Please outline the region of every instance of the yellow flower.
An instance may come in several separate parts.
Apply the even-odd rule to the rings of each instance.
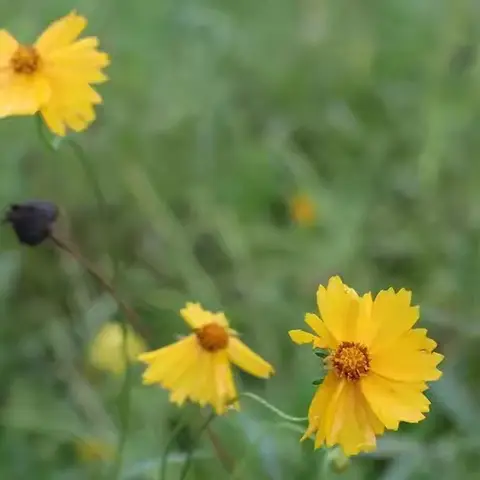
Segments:
[[[15,115],[33,115],[39,112],[50,129],[57,135],[64,136],[68,127],[76,131],[84,130],[95,119],[94,104],[100,104],[102,100],[98,93],[89,84],[102,83],[108,79],[100,70],[109,64],[108,55],[97,50],[98,42],[97,37],[89,37],[78,40],[78,37],[87,25],[87,19],[73,12],[68,15],[52,23],[40,36],[33,45],[21,44],[5,30],[0,30],[0,118]]]
[[[238,397],[231,370],[231,363],[235,364],[245,371],[257,377],[267,378],[274,373],[273,367],[250,349],[238,339],[235,331],[229,328],[228,322],[223,312],[213,313],[202,309],[199,304],[187,303],[185,308],[180,311],[181,315],[194,332],[171,345],[140,355],[139,359],[149,365],[143,376],[144,385],[158,383],[171,392],[170,400],[180,406],[188,399],[201,405],[211,404],[218,415],[223,414],[229,405],[238,410],[238,404],[233,401]]]
[[[300,193],[293,196],[290,201],[290,214],[292,219],[298,224],[302,226],[311,226],[315,223],[316,219],[316,211],[315,204],[309,196],[305,194]]]
[[[322,319],[313,314],[307,314],[305,320],[316,335],[299,330],[289,331],[290,336],[296,344],[312,343],[314,347],[326,349],[328,353],[325,363],[329,373],[316,392],[309,409],[309,426],[302,440],[316,433],[315,448],[339,444],[348,456],[375,449],[377,435],[382,435],[385,429],[397,430],[400,421],[416,423],[424,419],[430,403],[423,393],[428,388],[425,382],[437,380],[442,373],[436,368],[444,356],[433,352],[437,344],[427,337],[427,329],[412,329],[419,317],[419,308],[411,305],[411,292],[402,289],[396,293],[392,288],[380,292],[373,300],[370,293],[360,296],[352,289],[343,284],[339,277],[332,277],[326,288],[320,286],[317,293],[317,301]]]
[[[134,361],[138,355],[146,350],[146,346],[142,338],[137,335],[131,327],[127,327],[126,338],[126,352],[124,348],[122,326],[117,323],[109,323],[102,328],[93,341],[89,350],[89,360],[92,365],[100,370],[108,371],[117,374],[122,373],[126,367],[126,356],[129,362]]]
[[[86,439],[80,439],[75,442],[75,450],[78,457],[82,462],[86,463],[95,461],[100,460],[111,460],[114,456],[114,450],[113,446],[101,440],[93,438],[88,438]]]

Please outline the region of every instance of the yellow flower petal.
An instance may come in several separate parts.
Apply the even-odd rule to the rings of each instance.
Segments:
[[[378,327],[372,317],[372,312],[373,302],[371,294],[369,293],[362,296],[359,301],[359,305],[357,325],[356,340],[366,346],[369,347],[378,330]]]
[[[178,365],[184,361],[196,361],[197,344],[195,336],[191,335],[173,344],[154,351],[145,353],[138,356],[139,360],[149,364],[143,375],[144,383],[149,384],[158,383],[168,385],[174,380],[175,372],[178,371]]]
[[[356,385],[343,380],[343,388],[341,388],[337,401],[331,404],[330,413],[334,418],[331,424],[331,429],[327,434],[327,445],[339,444],[346,455],[354,455],[362,451],[370,451],[374,450],[376,444],[375,433],[365,409],[365,401],[362,394],[359,390]]]
[[[378,329],[370,347],[370,351],[374,353],[387,348],[403,334],[410,330],[417,321],[419,317],[419,308],[411,306],[411,292],[403,289],[396,293],[391,287],[389,290],[379,292],[373,303],[372,312],[372,321],[376,324]]]
[[[47,54],[53,50],[63,47],[75,41],[87,25],[87,21],[85,17],[79,15],[75,12],[71,12],[71,13],[52,23],[41,35],[36,42],[35,46],[42,55]]]
[[[327,328],[324,322],[316,315],[308,312],[305,316],[305,323],[318,335],[315,339],[314,343],[316,348],[328,348],[333,349],[337,347],[338,343],[336,339],[332,335]]]
[[[371,363],[371,370],[379,375],[388,379],[407,382],[417,382],[438,380],[442,374],[436,367],[443,359],[443,355],[436,353],[419,352],[411,351],[399,348],[395,348],[391,350],[386,350],[373,357]]]
[[[419,329],[414,329],[408,332],[400,338],[400,342],[403,339],[409,340],[413,349],[421,351],[431,352],[437,347],[437,343],[433,340],[427,337],[427,330],[423,328]]]
[[[164,385],[172,391],[172,394],[180,389],[187,398],[198,403],[203,406],[214,401],[214,389],[212,389],[210,380],[213,375],[213,366],[212,355],[198,348],[194,352],[190,352],[185,355],[189,358],[186,368],[175,376],[175,381]]]
[[[357,323],[359,308],[359,298],[354,290],[344,285],[340,277],[336,276],[330,279],[326,288],[320,285],[317,292],[317,301],[322,320],[328,330],[338,343],[348,340],[355,341],[357,338]]]
[[[216,408],[217,406],[217,400],[216,367],[216,354],[214,354],[203,352],[204,359],[204,366],[202,373],[198,373],[199,381],[196,385],[197,391],[196,396],[192,394],[192,399],[198,401],[202,407],[209,404]]]
[[[228,348],[228,355],[230,360],[242,369],[252,375],[262,378],[267,378],[274,373],[274,369],[271,365],[258,355],[255,353],[236,337],[230,337]]]
[[[223,352],[219,352],[214,357],[215,366],[216,398],[214,403],[217,414],[220,415],[224,413],[229,405],[238,397],[234,383],[230,364],[227,355]],[[236,405],[238,409],[238,403]]]
[[[37,76],[15,76],[10,74],[8,81],[4,82],[0,86],[0,118],[6,117],[12,115],[33,115],[39,110],[40,106],[50,98],[51,94],[51,90],[49,84],[43,77]]]
[[[414,329],[406,332],[390,345],[389,349],[383,349],[372,355],[371,368],[374,372],[386,378],[400,381],[411,382],[418,382],[433,381],[440,378],[441,372],[436,368],[443,359],[443,355],[431,352],[436,348],[436,342],[428,338],[426,329]]]
[[[95,49],[99,44],[97,37],[88,37],[60,49],[53,51],[48,57],[48,61],[44,66],[43,71],[48,77],[71,83],[102,83],[108,79],[100,70],[109,65],[110,61],[108,55]]]
[[[312,401],[308,411],[309,424],[308,428],[301,440],[304,440],[316,432],[315,448],[320,448],[323,444],[325,440],[325,413],[332,397],[333,398],[338,385],[335,375],[331,372],[327,376],[317,390]]]
[[[209,323],[216,323],[228,329],[228,322],[224,314],[220,312],[218,313],[214,313],[203,309],[201,305],[197,303],[187,303],[185,307],[180,310],[181,315],[187,323],[192,329],[197,329]]]
[[[429,402],[422,392],[412,387],[407,383],[390,381],[372,373],[361,380],[360,385],[362,391],[372,410],[382,423],[389,429],[397,430],[399,425],[399,421],[403,421],[411,423],[417,423],[425,418],[424,413],[429,411]]]
[[[18,43],[7,31],[2,29],[0,32],[0,68],[3,68],[9,65],[13,54],[18,47]],[[0,81],[0,85],[4,82]]]
[[[339,381],[333,373],[329,373],[324,381],[317,391],[309,409],[309,426],[302,440],[316,432],[315,448],[320,448],[325,443],[329,446],[339,444],[347,455],[353,455],[362,451],[371,451],[376,445],[375,434],[382,434],[384,429],[383,425],[370,409],[357,385],[348,382],[344,380]]]
[[[288,333],[293,342],[297,343],[298,344],[302,344],[313,343],[316,337],[312,334],[304,331],[302,330],[290,330]]]
[[[86,83],[82,84],[74,83],[76,84],[63,83],[54,78],[50,78],[50,83],[55,93],[50,100],[41,109],[42,116],[50,129],[56,134],[60,136],[65,136],[67,127],[77,131],[81,131],[88,127],[95,119],[95,113],[91,105],[98,103],[101,100],[97,93],[90,87]],[[75,91],[75,99],[72,99],[72,92]]]

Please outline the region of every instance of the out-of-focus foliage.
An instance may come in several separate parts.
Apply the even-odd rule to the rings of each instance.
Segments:
[[[316,286],[337,272],[358,291],[405,287],[413,290],[425,325],[446,356],[443,378],[431,388],[432,411],[424,422],[384,436],[376,453],[354,459],[341,478],[422,479],[477,478],[480,435],[479,343],[480,339],[480,253],[480,114],[479,5],[475,1],[353,0],[163,0],[159,2],[41,0],[0,1],[1,24],[27,43],[52,20],[75,8],[90,19],[89,32],[100,37],[102,49],[111,54],[110,82],[99,87],[105,102],[94,125],[78,138],[89,158],[109,206],[106,215],[99,210],[91,183],[67,143],[54,154],[39,140],[32,117],[1,120],[0,198],[3,205],[31,198],[51,199],[62,208],[64,227],[86,255],[113,280],[120,295],[138,311],[148,348],[159,347],[187,332],[177,312],[186,301],[201,301],[208,309],[223,309],[250,346],[275,365],[278,374],[267,382],[240,375],[242,389],[254,391],[293,415],[304,416],[314,390],[315,360],[307,349],[293,348],[286,330],[301,327],[304,311],[313,311]],[[90,343],[106,321],[123,319],[113,300],[71,258],[46,245],[32,249],[17,245],[13,233],[4,227],[0,236],[0,479],[80,480],[111,475],[113,458],[80,455],[78,445],[87,442],[115,450],[126,409],[122,378],[96,370],[87,362]],[[302,434],[247,398],[242,413],[215,420],[213,426],[225,449],[236,459],[236,479],[310,480],[332,476],[334,458],[297,441]],[[142,366],[134,365],[131,372],[130,418],[119,479],[155,479],[166,440],[179,421],[186,422],[169,458],[169,478],[177,478],[200,421],[196,409],[177,410],[162,389],[140,385]],[[227,478],[206,437],[198,443],[190,479]],[[291,197],[301,192],[310,197],[321,215],[308,229],[289,218]]]

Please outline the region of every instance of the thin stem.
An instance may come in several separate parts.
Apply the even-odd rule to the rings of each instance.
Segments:
[[[191,445],[185,461],[182,470],[180,474],[179,480],[183,480],[185,479],[192,462],[194,452],[196,444],[196,442]],[[205,431],[216,416],[215,412],[212,411],[200,428],[198,432],[197,439],[197,443],[200,438],[203,432]]]
[[[86,176],[92,187],[96,200],[99,209],[104,221],[108,221],[107,203],[97,178],[89,160],[82,146],[72,139],[67,138],[66,140],[69,145],[82,166]]]
[[[125,360],[125,373],[119,397],[119,408],[120,412],[121,426],[112,475],[112,479],[118,479],[121,473],[123,456],[127,440],[130,421],[131,388],[132,378],[130,365],[128,360],[127,333],[127,322],[122,318],[123,348],[123,352]],[[113,264],[114,277],[118,269],[118,263],[116,255],[113,255],[114,249],[114,245],[112,237],[112,231],[109,227],[110,220],[108,214],[107,202],[104,196],[97,177],[93,168],[82,146],[71,139],[67,139],[68,144],[81,164],[87,178],[92,187],[96,201],[98,207],[106,229],[106,237]],[[125,313],[125,317],[132,323],[132,312],[130,308],[125,306],[122,300],[123,309]],[[110,293],[115,293],[114,287],[110,285]]]
[[[251,399],[262,405],[274,413],[281,418],[288,421],[297,423],[304,422],[308,421],[308,417],[295,417],[285,413],[283,411],[272,405],[264,399],[250,392],[243,392],[239,394],[239,397],[246,397]]]
[[[56,137],[50,138],[47,133],[44,124],[39,113],[36,117],[36,124],[38,135],[49,151],[57,153],[61,142],[62,141],[66,142],[70,147],[80,163],[89,183],[92,187],[97,205],[106,227],[106,237],[108,240],[115,273],[117,270],[117,264],[116,257],[112,255],[113,245],[111,231],[108,227],[109,220],[108,213],[107,202],[99,183],[98,179],[82,146],[70,138],[64,137]]]
[[[86,269],[88,273],[98,281],[106,291],[108,291],[132,326],[140,332],[142,331],[138,315],[124,300],[120,298],[113,286],[97,268],[94,264],[85,258],[73,245],[62,238],[53,231],[50,235],[51,240],[55,243],[57,247],[71,255],[74,258]]]
[[[131,386],[132,379],[128,356],[127,335],[127,321],[134,326],[139,324],[137,315],[117,294],[113,286],[97,269],[94,265],[87,260],[74,248],[53,233],[50,236],[56,245],[70,254],[85,267],[90,274],[96,278],[115,300],[125,316],[122,320],[123,344],[123,351],[125,362],[125,374],[119,398],[119,403],[121,427],[115,459],[112,478],[117,479],[121,473],[123,456],[128,434],[130,416]],[[81,146],[72,139],[65,139],[80,162],[87,178],[92,187],[98,208],[102,217],[106,230],[105,236],[108,242],[113,265],[114,277],[116,276],[118,269],[117,257],[113,254],[114,250],[109,223],[107,203],[97,178],[88,157]],[[41,117],[37,114],[37,128],[40,138],[47,146],[50,151],[57,152],[60,142],[54,141],[61,137],[48,138]]]
[[[179,421],[171,433],[166,445],[162,456],[161,461],[159,472],[159,480],[166,480],[167,459],[169,452],[182,428],[183,428],[185,424],[181,417]]]
[[[112,230],[110,227],[110,218],[108,212],[108,203],[103,193],[99,182],[91,163],[82,146],[71,138],[67,138],[66,141],[81,164],[84,172],[92,188],[98,208],[105,226],[105,235],[113,265],[114,277],[119,268],[117,255],[114,255],[115,247],[113,239]]]
[[[219,460],[226,471],[231,474],[235,469],[235,461],[221,443],[218,437],[211,427],[210,425],[206,427],[207,434],[212,445]]]
[[[112,474],[112,479],[118,479],[121,473],[123,454],[127,439],[129,426],[130,398],[132,376],[127,352],[127,320],[135,328],[141,332],[139,318],[134,310],[124,301],[119,296],[113,286],[97,268],[94,264],[87,260],[77,249],[53,232],[49,236],[56,246],[62,250],[68,253],[78,261],[111,295],[116,302],[119,308],[124,314],[126,320],[122,323],[123,335],[123,346],[125,361],[125,375],[119,398],[120,408],[120,417],[122,421]]]
[[[50,151],[55,152],[55,149],[56,150],[51,141],[47,136],[41,116],[39,114],[37,115],[36,116],[36,126],[38,134],[43,143],[45,144]]]
[[[121,427],[115,455],[114,464],[111,478],[114,480],[120,478],[123,461],[123,456],[129,431],[130,419],[131,388],[132,374],[128,360],[128,356],[126,352],[127,347],[126,332],[125,330],[126,326],[125,322],[122,326],[124,330],[123,335],[123,340],[125,360],[125,374],[121,391],[119,396],[120,410]]]

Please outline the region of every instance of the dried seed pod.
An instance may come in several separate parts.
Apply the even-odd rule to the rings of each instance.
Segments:
[[[53,203],[48,201],[33,200],[10,205],[3,221],[11,224],[17,236],[19,242],[31,246],[35,246],[40,244],[49,237],[53,226],[58,216],[58,207]]]

